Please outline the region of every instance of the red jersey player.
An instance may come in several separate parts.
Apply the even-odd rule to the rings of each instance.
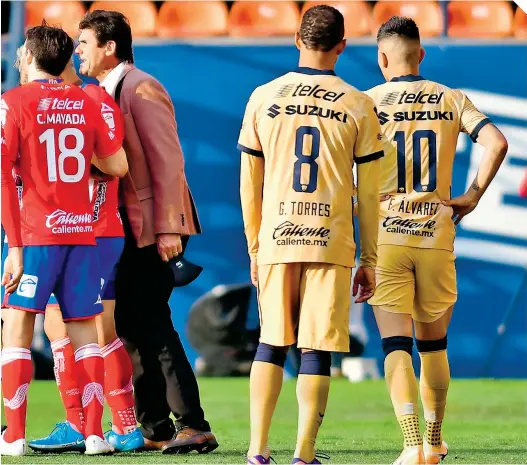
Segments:
[[[112,413],[112,430],[104,435],[115,451],[130,451],[144,447],[143,435],[137,430],[132,386],[132,365],[129,355],[116,333],[114,320],[115,294],[114,282],[116,266],[124,245],[124,234],[122,224],[118,211],[118,178],[95,176],[92,180],[93,225],[96,238],[101,270],[102,295],[103,313],[96,317],[99,344],[103,355],[105,370],[104,394]],[[54,452],[81,451],[86,448],[80,431],[82,404],[78,387],[73,350],[56,301],[50,300],[46,312],[44,328],[51,343],[54,361],[54,371],[58,386],[66,411],[66,421],[57,424],[48,437],[29,441],[29,447],[39,452]],[[116,137],[122,138],[124,129],[121,112],[114,100],[103,88],[91,84],[82,87],[99,105],[101,113],[109,129],[115,132]],[[82,84],[76,73],[72,61],[62,75],[65,82]]]
[[[75,352],[76,367],[85,420],[86,453],[94,455],[111,451],[102,434],[104,366],[101,351],[98,345],[94,317],[102,311],[100,303],[100,272],[88,189],[91,157],[96,154],[100,168],[109,175],[122,176],[127,172],[126,158],[120,141],[104,122],[98,105],[78,87],[65,84],[58,79],[72,55],[73,42],[62,29],[44,26],[28,29],[21,65],[27,72],[29,84],[4,94],[1,105],[2,139],[2,223],[10,244],[2,281],[6,291],[4,306],[10,308],[4,319],[5,327],[2,356],[4,405],[8,428],[0,438],[0,453],[4,455],[23,455],[26,449],[25,430],[28,386],[32,376],[31,345],[35,313],[43,313],[51,293],[56,294]],[[20,207],[12,171],[13,167],[24,184]]]

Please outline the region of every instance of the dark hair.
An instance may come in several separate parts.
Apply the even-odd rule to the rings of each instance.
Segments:
[[[381,26],[377,34],[377,42],[385,38],[396,36],[412,40],[420,40],[419,28],[413,19],[405,17],[393,16]]]
[[[130,63],[134,63],[132,47],[132,37],[131,28],[128,19],[122,13],[115,11],[95,10],[85,15],[79,26],[79,30],[89,29],[93,30],[97,39],[99,47],[103,46],[108,42],[113,40],[116,44],[116,57],[121,61],[125,61]]]
[[[26,33],[26,49],[32,52],[36,65],[38,69],[53,76],[60,76],[72,56],[74,49],[74,45],[73,41],[63,29],[49,26],[44,21],[41,26],[37,26],[29,28]]]
[[[301,40],[308,49],[322,51],[328,51],[333,49],[337,44],[343,40],[345,32],[343,15],[335,8],[327,5],[318,5],[307,10],[303,16],[301,23],[299,32]]]

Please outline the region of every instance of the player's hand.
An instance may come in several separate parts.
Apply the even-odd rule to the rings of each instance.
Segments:
[[[182,253],[182,248],[181,235],[176,233],[163,233],[156,236],[157,249],[159,254],[161,258],[164,262],[168,262],[168,261]]]
[[[257,263],[256,259],[251,259],[250,268],[251,281],[254,286],[258,288],[258,270]]]
[[[463,217],[469,214],[475,209],[478,204],[478,200],[466,193],[462,195],[454,198],[450,200],[445,200],[441,203],[446,206],[452,207],[453,211],[452,219],[453,219],[455,225],[459,224]]]
[[[9,249],[8,256],[5,261],[4,266],[4,270],[2,278],[2,285],[5,286],[5,291],[6,295],[9,295],[16,291],[17,288],[24,271],[23,264],[23,247],[10,247]]]
[[[360,266],[356,272],[353,284],[353,295],[354,297],[358,296],[355,301],[355,303],[361,303],[365,302],[369,299],[374,295],[376,286],[375,271],[371,268]]]

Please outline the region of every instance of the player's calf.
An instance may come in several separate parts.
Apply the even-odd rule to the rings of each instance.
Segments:
[[[417,403],[418,393],[418,387],[412,363],[412,355],[413,341],[412,337],[404,336],[392,336],[382,338],[382,345],[385,358],[385,378],[395,412],[403,434],[405,449],[418,448],[422,451],[422,439],[420,434]]]
[[[447,336],[443,338],[434,340],[423,340],[417,339],[416,343],[421,360],[420,392],[423,405],[425,421],[425,443],[430,453],[430,457],[443,454],[444,450],[449,450],[443,446],[442,433],[442,424],[445,410],[450,378],[450,372],[446,349],[447,349]],[[429,463],[439,463],[440,459],[436,462]]]
[[[117,338],[112,342],[101,348],[101,352],[104,360],[105,374],[104,382],[105,390],[105,396],[112,413],[113,424],[112,428],[114,432],[121,435],[132,433],[137,427],[137,423],[135,415],[133,394],[132,375],[133,370],[130,358],[121,340]]]
[[[331,362],[331,353],[317,350],[303,350],[301,357],[301,361],[297,385],[297,398],[299,409],[297,441],[294,456],[293,463],[321,463],[315,460],[315,441],[324,417],[329,393]]]
[[[25,435],[27,412],[27,395],[30,382],[32,378],[33,370],[31,353],[29,349],[32,341],[35,314],[10,308],[4,315],[2,362],[2,387],[4,403],[4,412],[7,424],[7,428],[2,435],[0,443],[0,454],[5,455],[24,455],[26,451]]]
[[[269,431],[272,418],[282,386],[283,373],[288,347],[279,347],[260,343],[252,366],[250,378],[250,406],[251,428],[251,441],[248,453],[248,463],[269,463],[270,451],[268,444]]]

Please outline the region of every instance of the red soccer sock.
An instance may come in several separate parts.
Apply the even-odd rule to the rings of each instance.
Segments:
[[[7,348],[2,351],[2,386],[4,406],[4,412],[8,428],[4,434],[4,440],[10,443],[20,439],[25,438],[25,433],[27,409],[27,394],[30,382],[32,378],[33,369],[30,350],[23,348]]]
[[[102,354],[104,358],[105,372],[105,396],[112,413],[113,428],[116,433],[121,434],[128,434],[134,431],[137,427],[137,422],[134,409],[134,403],[132,381],[132,363],[128,354],[120,339],[116,338],[112,343],[108,344],[101,349]]]
[[[84,435],[86,438],[91,435],[96,435],[103,439],[102,423],[102,419],[104,407],[104,394],[103,390],[104,376],[104,362],[101,353],[100,347],[95,343],[91,343],[83,346],[75,351],[76,370],[80,387],[82,394],[82,403],[85,423],[84,428]]]
[[[66,411],[66,420],[76,428],[78,432],[83,432],[84,423],[82,403],[79,386],[78,385],[75,367],[75,355],[70,341],[67,337],[50,343],[53,354],[55,379]]]

